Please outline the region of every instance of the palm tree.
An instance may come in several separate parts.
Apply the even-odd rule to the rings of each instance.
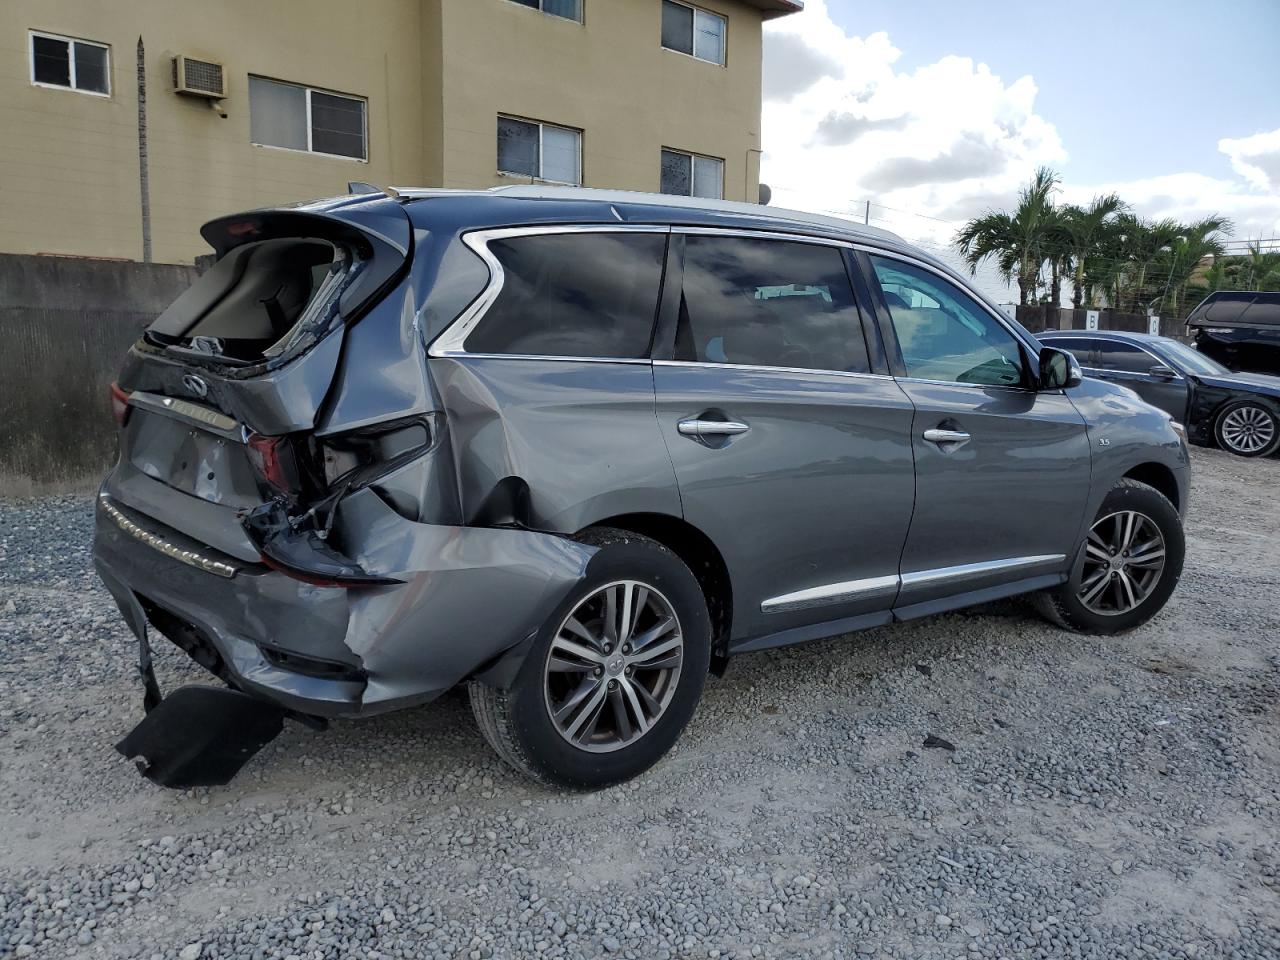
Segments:
[[[1146,288],[1149,271],[1159,258],[1182,233],[1183,227],[1173,219],[1167,218],[1154,222],[1148,221],[1126,212],[1116,218],[1120,233],[1119,251],[1127,264],[1126,269],[1117,276],[1115,308],[1123,309],[1125,305],[1125,281],[1128,288],[1128,308],[1138,313],[1154,299],[1146,296]]]
[[[1030,183],[1020,191],[1018,204],[1012,214],[989,212],[968,222],[957,234],[954,243],[975,275],[979,263],[993,257],[1003,278],[1017,282],[1022,306],[1028,304],[1040,285],[1040,271],[1046,256],[1046,247],[1053,223],[1054,209],[1051,194],[1060,182],[1058,175],[1046,166],[1037,170]]]
[[[1225,248],[1219,233],[1231,230],[1231,222],[1224,217],[1210,216],[1183,226],[1179,233],[1169,244],[1158,260],[1161,270],[1167,266],[1169,272],[1164,293],[1160,296],[1163,302],[1162,311],[1174,317],[1179,316],[1179,305],[1199,264],[1207,257],[1222,257]]]
[[[1088,206],[1067,205],[1059,212],[1066,237],[1070,261],[1074,268],[1072,305],[1076,310],[1081,308],[1086,286],[1086,269],[1089,256],[1097,254],[1105,239],[1106,227],[1117,214],[1127,211],[1128,207],[1114,192],[1103,196],[1095,196]]]
[[[1255,242],[1249,245],[1247,254],[1238,258],[1244,275],[1244,290],[1267,290],[1280,288],[1280,252],[1263,252],[1260,243]]]

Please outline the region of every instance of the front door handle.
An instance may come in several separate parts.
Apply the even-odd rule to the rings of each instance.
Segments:
[[[682,435],[696,438],[739,435],[749,431],[749,425],[743,422],[694,419],[686,419],[678,422],[677,426],[678,432]]]
[[[925,430],[922,437],[927,441],[935,443],[954,443],[961,444],[969,441],[971,437],[969,433],[962,431],[937,428]]]

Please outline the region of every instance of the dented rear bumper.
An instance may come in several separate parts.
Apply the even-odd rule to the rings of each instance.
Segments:
[[[362,570],[394,582],[360,587],[316,586],[193,541],[148,514],[146,501],[128,502],[108,478],[98,504],[94,545],[95,566],[136,636],[149,630],[165,635],[233,687],[299,713],[326,717],[366,715],[429,701],[507,653],[532,634],[582,576],[595,549],[561,537],[524,530],[431,525],[407,521],[368,488],[341,502],[333,532]]]

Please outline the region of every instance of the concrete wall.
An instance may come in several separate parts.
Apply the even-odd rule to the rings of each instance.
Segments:
[[[0,161],[4,215],[0,219],[0,252],[71,254],[137,259],[142,257],[137,123],[136,44],[141,33],[146,47],[153,250],[156,261],[187,262],[209,250],[196,231],[205,220],[237,210],[345,193],[348,180],[411,184],[425,181],[420,0],[308,0],[305,4],[272,0],[220,0],[216,4],[161,0],[4,0],[0,29]],[[368,98],[368,162],[252,145],[247,87],[249,73]],[[28,46],[30,29],[110,44],[111,92],[109,97],[32,85]],[[224,120],[203,100],[173,93],[171,59],[176,53],[223,62],[229,90]]]
[[[582,129],[583,179],[585,186],[657,192],[660,185],[660,152],[663,146],[725,160],[724,198],[754,202],[758,199],[761,97],[761,11],[736,0],[700,0],[699,5],[727,18],[726,65],[720,66],[661,47],[661,3],[656,0],[588,0],[582,23],[551,17],[507,0],[442,0],[443,187],[477,187],[526,182],[497,173],[496,126],[498,113]]]
[[[115,430],[108,403],[108,391],[126,351],[147,324],[196,278],[195,267],[0,254],[0,439],[0,495],[85,487],[102,478],[116,449]]]

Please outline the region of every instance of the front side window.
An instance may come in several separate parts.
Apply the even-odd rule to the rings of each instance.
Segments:
[[[1148,373],[1152,367],[1161,364],[1159,360],[1147,352],[1133,345],[1116,340],[1099,340],[1097,367],[1103,370],[1126,373]]]
[[[867,349],[841,249],[818,244],[735,237],[689,235],[685,240],[684,277],[675,355],[678,360],[863,373],[869,370]]]
[[[665,233],[582,233],[534,235],[490,241],[487,248],[503,266],[504,279],[501,291],[465,344],[466,352],[474,353],[564,357],[643,358],[649,354],[666,246]]]
[[[366,101],[362,98],[318,90],[306,86],[249,76],[251,142],[258,144],[363,160],[367,159],[366,126]]]
[[[545,123],[499,116],[497,128],[497,165],[500,173],[571,185],[581,185],[581,131]]]
[[[903,261],[876,256],[870,257],[887,304],[909,378],[993,386],[1016,386],[1023,383],[1023,359],[1017,338],[967,294],[954,284],[929,271]]]
[[[110,95],[109,48],[102,44],[54,35],[31,32],[30,36],[31,82],[40,85],[67,88],[89,93],[104,95]]]
[[[663,148],[661,152],[661,192],[665,194],[715,199],[723,199],[723,160]]]
[[[582,0],[513,0],[517,3],[543,12],[549,15],[580,22],[582,18]]]
[[[724,17],[674,0],[663,0],[662,13],[662,46],[668,49],[721,65],[725,64],[726,21]]]

